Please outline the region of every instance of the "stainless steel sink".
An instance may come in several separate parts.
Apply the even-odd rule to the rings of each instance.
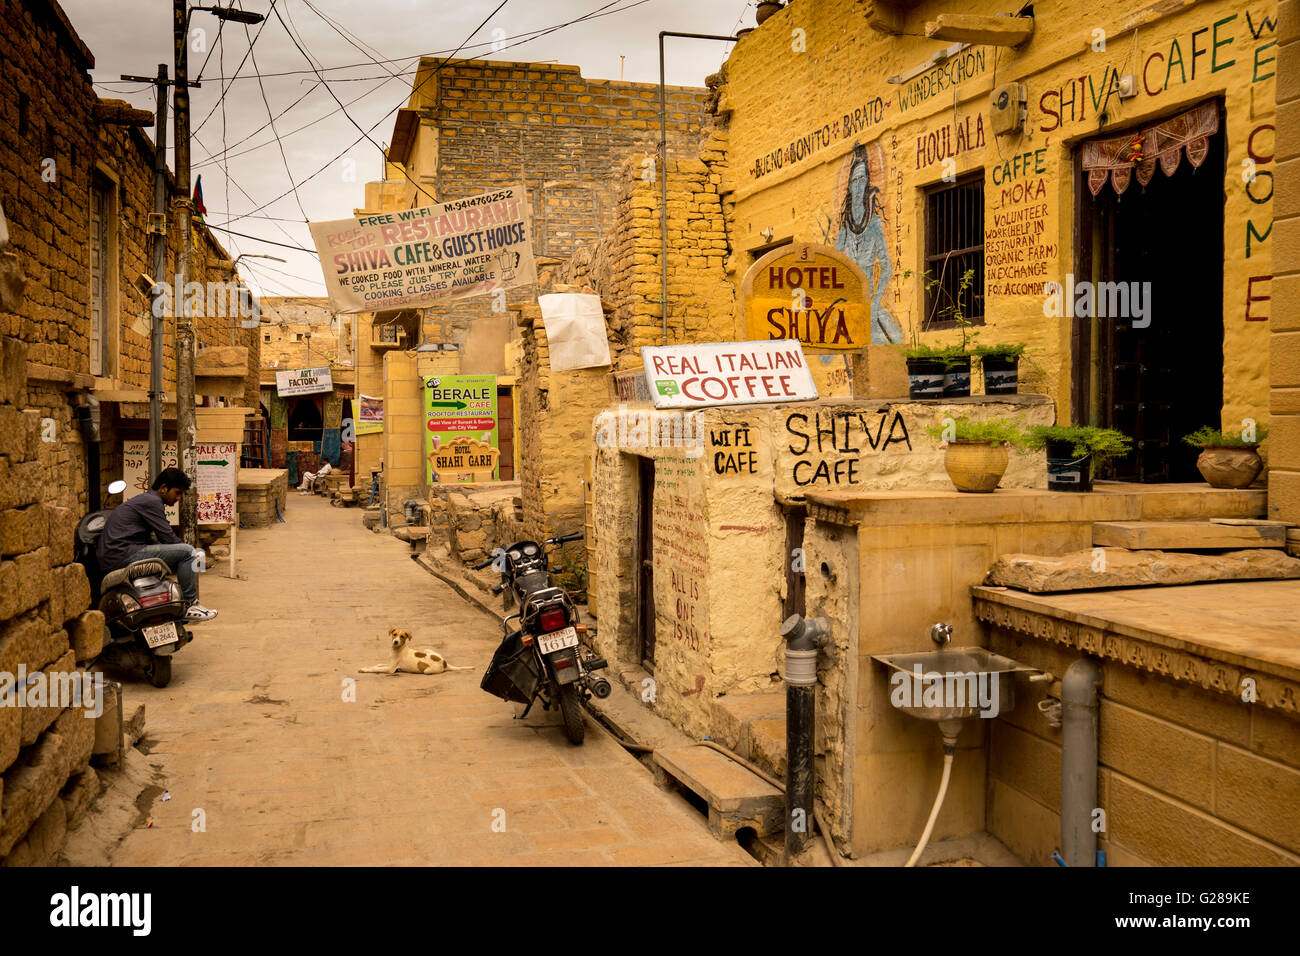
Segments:
[[[980,647],[944,648],[934,651],[876,655],[872,658],[888,668],[891,702],[896,708],[917,718],[936,722],[957,721],[976,716],[994,717],[1014,707],[1014,674],[1038,672],[1034,669]]]

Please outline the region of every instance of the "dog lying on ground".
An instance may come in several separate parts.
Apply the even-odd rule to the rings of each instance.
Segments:
[[[361,673],[380,673],[395,674],[401,672],[424,674],[437,674],[449,670],[467,670],[471,667],[458,667],[450,664],[441,655],[429,648],[413,648],[409,646],[412,636],[409,631],[395,627],[390,629],[389,634],[392,644],[391,659],[389,663],[359,669]]]

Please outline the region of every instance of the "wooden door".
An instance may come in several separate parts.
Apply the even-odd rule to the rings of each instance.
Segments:
[[[497,392],[498,416],[498,446],[499,450],[498,471],[498,481],[514,481],[514,417],[512,388],[508,386],[499,386]]]

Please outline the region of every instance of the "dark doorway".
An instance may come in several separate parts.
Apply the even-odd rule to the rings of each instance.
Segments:
[[[1145,315],[1074,318],[1074,421],[1118,429],[1133,439],[1133,453],[1114,462],[1102,477],[1141,482],[1200,481],[1195,465],[1197,451],[1180,440],[1201,425],[1219,426],[1223,399],[1223,241],[1226,145],[1221,107],[1219,131],[1209,138],[1209,151],[1199,169],[1183,156],[1172,177],[1159,168],[1145,188],[1135,178],[1119,196],[1108,181],[1094,199],[1078,166],[1079,223],[1077,281],[1124,284],[1130,292],[1141,292]]]
[[[289,399],[288,418],[288,441],[320,441],[323,425],[320,399],[314,395]]]
[[[653,504],[655,481],[654,459],[639,457],[638,525],[636,555],[638,572],[637,627],[639,655],[643,666],[653,674],[654,669],[655,647],[655,612],[653,582]]]

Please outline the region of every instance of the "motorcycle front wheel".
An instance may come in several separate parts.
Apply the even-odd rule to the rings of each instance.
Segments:
[[[559,695],[559,704],[564,723],[565,735],[572,744],[579,745],[583,743],[585,735],[585,725],[577,682],[560,687]]]

